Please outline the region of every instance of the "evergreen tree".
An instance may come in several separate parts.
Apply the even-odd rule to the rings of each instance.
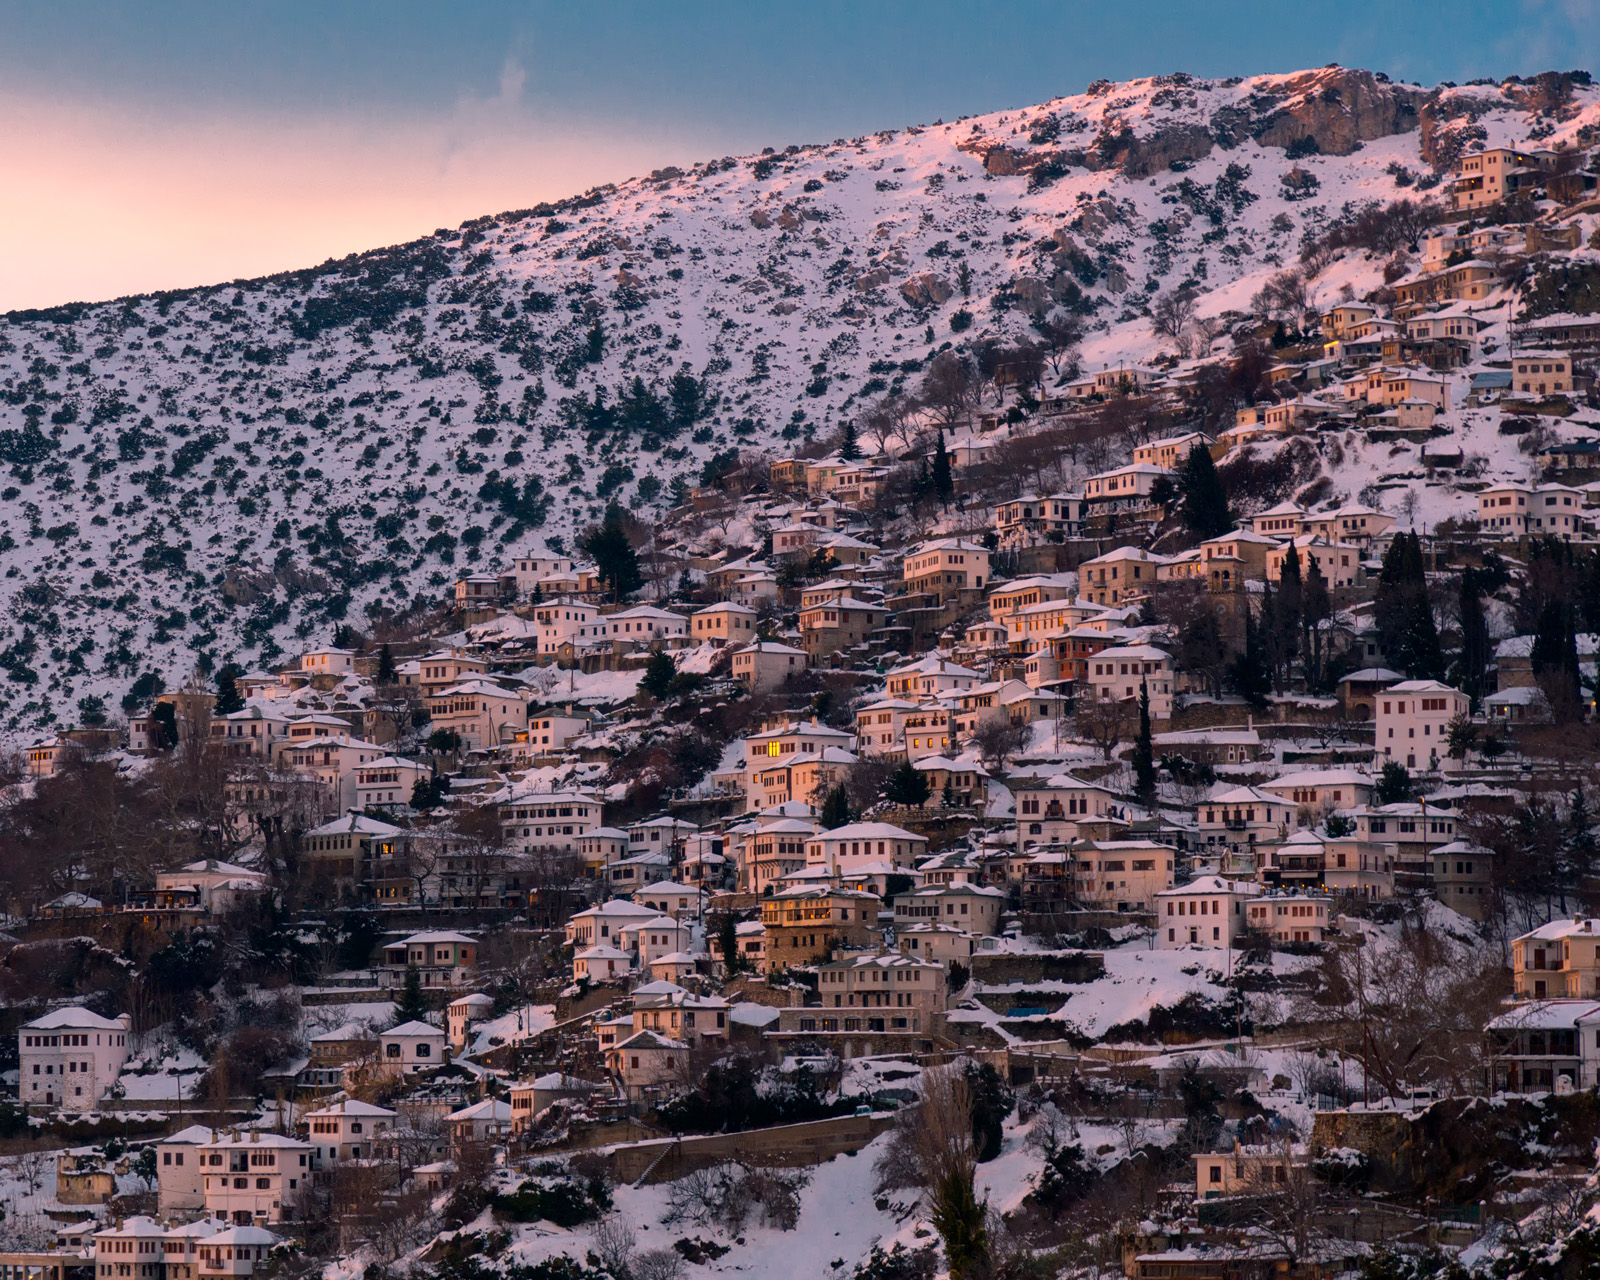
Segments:
[[[640,688],[657,699],[665,699],[670,694],[677,671],[675,661],[669,653],[661,651],[652,654],[646,665],[644,673],[640,681]]]
[[[237,677],[244,672],[237,664],[227,663],[218,670],[216,678],[216,692],[213,714],[220,716],[230,715],[244,709],[244,699],[237,686]]]
[[[1264,668],[1273,689],[1280,694],[1284,692],[1286,676],[1280,645],[1281,629],[1278,619],[1278,601],[1270,582],[1264,582],[1258,621],[1254,621],[1247,610],[1246,617],[1246,653],[1250,648],[1250,639],[1253,633],[1256,658]]]
[[[1156,798],[1156,768],[1153,753],[1152,728],[1150,712],[1150,697],[1147,682],[1141,681],[1138,709],[1139,717],[1138,732],[1132,755],[1132,762],[1135,778],[1135,789],[1141,801],[1147,806],[1153,806]]]
[[[1568,721],[1582,716],[1582,702],[1573,607],[1565,601],[1550,599],[1544,604],[1531,653],[1531,666],[1536,681],[1548,700],[1558,721]]]
[[[1393,759],[1385,763],[1380,773],[1375,789],[1376,804],[1385,805],[1411,800],[1414,795],[1414,783],[1406,767]]]
[[[904,807],[918,807],[925,803],[931,793],[926,775],[908,761],[901,764],[889,777],[885,789],[885,796],[891,803]]]
[[[436,807],[442,802],[443,792],[443,780],[436,776],[419,777],[414,783],[409,805],[414,809],[425,812]]]
[[[727,975],[732,976],[740,971],[742,963],[738,950],[737,933],[737,919],[732,911],[722,913],[718,929],[718,943]]]
[[[619,603],[628,595],[643,585],[637,555],[626,534],[621,510],[614,498],[608,505],[602,523],[590,529],[580,541],[580,549],[594,561],[601,579],[611,590],[615,601]]]
[[[1483,609],[1478,572],[1468,567],[1462,574],[1459,583],[1459,612],[1462,643],[1454,675],[1456,686],[1471,699],[1472,708],[1476,710],[1485,688],[1485,673],[1493,654]]]
[[[841,427],[840,443],[837,452],[839,457],[842,461],[851,462],[859,459],[861,455],[856,429],[853,420],[847,420]]]
[[[162,750],[169,750],[178,744],[178,732],[175,707],[171,702],[158,702],[151,708],[151,719],[156,724],[155,745]]]
[[[1403,532],[1396,536],[1385,556],[1375,597],[1374,614],[1384,652],[1390,664],[1414,678],[1438,678],[1443,672],[1442,654],[1427,588],[1424,561],[1419,538],[1414,532]]]
[[[1191,450],[1180,479],[1179,486],[1182,492],[1181,514],[1185,528],[1197,539],[1216,537],[1228,532],[1233,527],[1233,518],[1228,506],[1226,491],[1209,450],[1203,443],[1197,443]]]
[[[380,685],[391,685],[397,682],[397,672],[390,644],[385,643],[380,646],[377,658],[376,683]]]
[[[1273,675],[1263,658],[1260,638],[1261,632],[1252,617],[1246,613],[1245,648],[1231,662],[1228,670],[1229,682],[1236,693],[1258,709],[1267,706],[1267,696],[1273,686]]]
[[[1289,680],[1295,660],[1300,652],[1301,618],[1304,594],[1301,559],[1297,548],[1291,545],[1281,565],[1276,614],[1277,631],[1275,642],[1283,673],[1284,688]]]
[[[397,1004],[397,1018],[400,1023],[413,1020],[421,1020],[427,1011],[419,970],[413,965],[408,965],[401,997]]]
[[[819,820],[822,829],[831,830],[848,824],[851,818],[849,798],[844,786],[841,782],[828,792],[822,805]]]
[[[1600,846],[1592,829],[1593,817],[1589,811],[1586,794],[1580,781],[1570,798],[1563,841],[1563,853],[1568,880],[1574,884],[1582,884],[1591,874]]]
[[[933,491],[939,500],[942,507],[947,508],[954,491],[950,458],[946,448],[942,427],[938,433],[931,474],[931,483]]]
[[[1321,624],[1331,616],[1331,603],[1326,582],[1315,555],[1310,555],[1302,594],[1301,617],[1304,638],[1302,648],[1308,689],[1320,688],[1323,676],[1323,653]]]

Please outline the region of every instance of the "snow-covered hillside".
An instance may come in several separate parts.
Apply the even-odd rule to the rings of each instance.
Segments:
[[[1086,366],[1154,358],[1162,348],[1147,315],[1152,295],[1186,284],[1199,291],[1202,316],[1244,311],[1264,281],[1297,258],[1303,240],[1349,209],[1429,188],[1465,145],[1538,139],[1586,143],[1600,116],[1600,93],[1569,81],[1423,90],[1335,68],[1217,82],[1178,76],[1107,85],[1031,108],[654,173],[553,206],[485,217],[427,239],[268,279],[7,316],[0,323],[0,661],[0,730],[70,720],[85,693],[117,701],[139,674],[235,660],[259,666],[334,628],[439,599],[459,569],[498,567],[511,552],[566,541],[613,495],[647,519],[670,505],[673,481],[695,482],[705,461],[732,448],[770,450],[831,431],[874,399],[915,381],[938,346],[1021,336],[1050,312],[1071,311],[1088,330],[1080,352]],[[1333,262],[1310,283],[1316,302],[1377,288],[1383,263],[1357,255]],[[1353,491],[1389,464],[1353,456]]]

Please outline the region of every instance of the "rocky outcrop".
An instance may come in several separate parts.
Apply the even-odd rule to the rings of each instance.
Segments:
[[[944,277],[931,273],[924,273],[907,279],[900,285],[899,291],[906,302],[915,307],[928,307],[941,305],[953,295],[954,289]]]
[[[1137,139],[1121,156],[1119,164],[1123,173],[1132,178],[1145,178],[1169,170],[1174,162],[1195,161],[1209,155],[1213,149],[1214,141],[1210,133],[1200,125],[1185,124],[1166,127],[1147,138]]]
[[[1504,105],[1498,100],[1466,94],[1435,94],[1422,108],[1420,114],[1420,148],[1422,159],[1438,173],[1453,170],[1459,158],[1473,143],[1487,140],[1487,130],[1476,122],[1480,117]]]
[[[1016,280],[1012,286],[1017,310],[1030,314],[1037,315],[1049,309],[1057,299],[1050,282],[1036,277],[1024,277]]]
[[[984,156],[984,168],[991,176],[1012,176],[1024,171],[1029,163],[1029,158],[1009,146],[996,146],[988,150]]]
[[[1354,151],[1359,143],[1417,129],[1424,93],[1388,82],[1367,71],[1331,67],[1294,77],[1273,86],[1271,93],[1262,95],[1265,111],[1251,132],[1261,145],[1285,147],[1310,140],[1323,155],[1346,155]],[[1272,107],[1271,98],[1283,105]]]
[[[854,289],[859,292],[867,292],[881,287],[889,283],[891,279],[890,271],[882,267],[877,267],[862,274],[854,279],[853,284]]]

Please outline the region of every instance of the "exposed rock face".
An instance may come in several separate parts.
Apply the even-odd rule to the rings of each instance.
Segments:
[[[1471,142],[1487,140],[1487,131],[1475,121],[1501,104],[1485,98],[1453,95],[1435,95],[1421,110],[1421,131],[1420,148],[1422,157],[1437,173],[1451,170]]]
[[[1017,309],[1030,314],[1038,314],[1049,308],[1055,300],[1050,282],[1034,277],[1025,277],[1015,280],[1013,288]]]
[[[1358,143],[1417,129],[1424,95],[1419,91],[1382,82],[1370,72],[1332,67],[1290,78],[1275,89],[1286,104],[1262,118],[1252,132],[1261,145],[1285,146],[1311,138],[1324,155],[1345,155],[1354,151]]]
[[[912,306],[925,307],[941,305],[951,297],[954,291],[950,283],[941,276],[931,273],[925,273],[909,278],[901,284],[899,290],[903,298]]]
[[[1174,161],[1194,161],[1209,155],[1215,142],[1207,130],[1197,125],[1184,124],[1164,128],[1148,138],[1136,140],[1119,158],[1120,167],[1127,176],[1137,178],[1149,177],[1170,169]]]
[[[1023,171],[1026,166],[1026,157],[1007,146],[997,146],[988,150],[983,158],[986,171],[993,176],[1011,176]]]
[[[751,224],[757,229],[763,230],[769,228],[772,224],[772,219],[768,212],[762,209],[751,210],[750,217]]]
[[[853,287],[860,292],[867,292],[888,284],[891,278],[891,274],[886,268],[878,267],[862,274],[853,281]]]

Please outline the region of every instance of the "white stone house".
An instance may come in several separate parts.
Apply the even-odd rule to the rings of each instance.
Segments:
[[[40,1105],[70,1111],[91,1111],[119,1077],[130,1051],[132,1018],[127,1013],[110,1020],[81,1007],[61,1008],[23,1025],[17,1032],[19,1055],[19,1101],[28,1106]]]
[[[1190,947],[1231,948],[1246,928],[1245,904],[1256,896],[1256,886],[1211,875],[1198,878],[1186,885],[1167,889],[1157,895],[1157,945],[1164,949]]]
[[[407,1074],[431,1070],[443,1064],[447,1058],[447,1039],[445,1031],[413,1019],[379,1034],[379,1061],[382,1067],[392,1072]]]

